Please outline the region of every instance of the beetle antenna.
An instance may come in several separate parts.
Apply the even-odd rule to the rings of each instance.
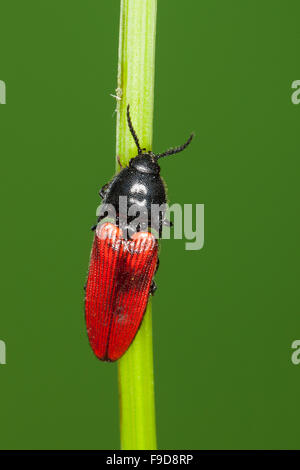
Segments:
[[[127,110],[127,120],[129,129],[132,135],[138,149],[138,154],[141,154],[142,152],[142,150],[139,143],[139,140],[135,131],[133,127],[130,115],[129,107],[130,108],[129,104],[128,103]]]
[[[192,140],[194,136],[194,133],[192,133],[188,139],[183,145],[173,148],[171,148],[165,152],[160,154],[155,155],[156,160],[158,160],[158,159],[166,156],[171,155],[178,153],[182,151],[189,145]]]

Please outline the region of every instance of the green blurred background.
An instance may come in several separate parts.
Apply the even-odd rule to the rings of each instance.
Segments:
[[[162,173],[168,183],[170,203],[205,203],[205,247],[199,251],[185,251],[185,240],[163,241],[160,267],[157,277],[159,288],[153,300],[154,342],[158,440],[160,449],[286,449],[299,448],[299,401],[300,367],[291,363],[291,341],[300,338],[299,301],[299,130],[300,108],[291,103],[291,81],[300,79],[299,56],[299,2],[274,0],[192,0],[182,1],[158,0],[154,150],[160,151],[183,142],[192,129],[197,135],[188,152],[162,163]],[[85,332],[83,310],[83,290],[93,236],[90,230],[99,201],[98,190],[114,173],[115,139],[114,91],[116,79],[119,15],[119,1],[32,0],[15,2],[1,1],[1,56],[0,78],[7,84],[7,105],[1,106],[0,123],[1,171],[1,291],[0,338],[7,344],[7,365],[0,365],[0,445],[2,449],[119,449],[117,365],[98,362],[90,349]]]

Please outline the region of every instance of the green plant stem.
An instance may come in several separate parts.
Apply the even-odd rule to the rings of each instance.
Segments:
[[[117,95],[122,99],[118,101],[117,112],[117,155],[120,159],[122,166],[126,166],[131,158],[137,155],[136,146],[128,129],[126,117],[126,107],[130,103],[130,111],[134,127],[139,137],[141,146],[148,150],[152,149],[152,134],[154,87],[156,13],[156,0],[121,0],[120,32]],[[121,449],[126,450],[156,449],[156,436],[153,362],[152,341],[152,321],[151,302],[149,301],[142,325],[133,343],[125,355],[119,361],[118,366],[119,386]]]

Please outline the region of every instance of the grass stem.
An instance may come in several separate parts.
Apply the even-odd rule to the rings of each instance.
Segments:
[[[152,149],[152,133],[154,88],[156,13],[157,4],[156,0],[121,0],[118,76],[118,84],[117,95],[121,98],[117,105],[117,155],[120,159],[122,166],[126,166],[131,158],[137,155],[136,146],[128,129],[126,117],[126,107],[130,103],[130,111],[134,127],[139,138],[141,146],[148,150]],[[156,437],[152,335],[152,313],[150,300],[148,304],[142,325],[132,345],[118,363],[121,449],[128,450],[156,449]]]

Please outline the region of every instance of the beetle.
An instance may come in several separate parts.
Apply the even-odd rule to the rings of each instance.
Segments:
[[[160,154],[156,154],[141,147],[130,117],[130,109],[128,104],[127,109],[127,120],[129,129],[137,147],[138,155],[131,159],[127,167],[122,167],[119,173],[98,192],[103,201],[96,225],[91,228],[95,233],[85,291],[85,319],[89,341],[93,351],[100,360],[112,362],[119,359],[127,350],[133,341],[142,322],[149,296],[154,294],[156,287],[153,277],[158,267],[158,242],[157,238],[161,238],[163,225],[171,225],[163,211],[158,212],[155,219],[150,215],[153,205],[164,206],[167,201],[165,185],[161,177],[158,159],[181,152],[191,143],[193,133],[184,144]],[[145,216],[137,225],[133,225],[134,216],[128,216],[134,207]],[[109,206],[114,209],[115,215],[113,222],[107,219]],[[125,207],[119,202],[126,197]],[[157,236],[155,236],[152,229],[156,230]]]

